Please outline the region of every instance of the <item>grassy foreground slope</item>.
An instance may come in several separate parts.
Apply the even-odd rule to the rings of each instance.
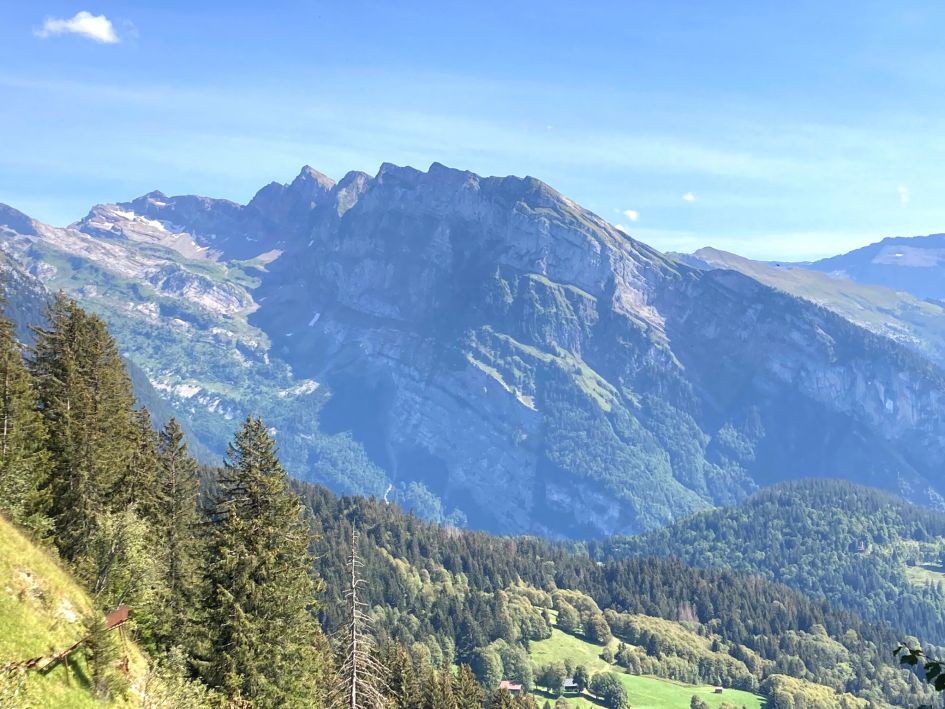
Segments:
[[[54,558],[38,547],[4,518],[0,517],[0,666],[37,657],[53,655],[69,647],[84,636],[83,616],[92,609],[91,600]],[[73,654],[68,668],[59,663],[46,674],[28,672],[23,693],[14,699],[0,695],[0,706],[13,706],[24,709],[35,707],[54,707],[65,709],[106,706],[91,694],[87,665],[81,651]],[[144,673],[145,662],[135,646],[129,643],[127,649],[133,681]],[[130,699],[111,706],[134,706]]]

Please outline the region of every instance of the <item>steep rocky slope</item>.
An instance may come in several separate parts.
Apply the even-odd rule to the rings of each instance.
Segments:
[[[892,489],[924,503],[940,504],[939,463],[945,424],[939,413],[945,388],[943,374],[920,355],[822,308],[776,291],[738,273],[691,268],[640,243],[534,178],[485,178],[435,164],[426,172],[384,164],[375,177],[353,172],[336,183],[307,167],[292,184],[266,186],[249,204],[152,193],[130,203],[100,206],[71,227],[58,230],[6,211],[3,250],[51,286],[64,288],[106,317],[125,350],[211,447],[220,452],[236,417],[255,411],[271,421],[291,472],[341,490],[394,497],[427,515],[500,531],[577,535],[638,531],[711,505],[739,501],[764,482],[801,476],[838,475]]]
[[[738,271],[765,284],[822,306],[871,331],[895,340],[941,364],[945,363],[945,304],[921,299],[907,292],[878,285],[871,285],[792,264],[759,262],[712,248],[703,248],[690,255],[672,254],[676,258],[696,267],[706,269],[720,268]]]

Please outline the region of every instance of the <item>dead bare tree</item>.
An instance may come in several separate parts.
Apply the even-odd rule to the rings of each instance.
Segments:
[[[348,612],[348,621],[335,636],[341,648],[341,662],[338,673],[339,681],[332,694],[331,705],[334,709],[384,709],[387,703],[383,692],[385,671],[374,655],[373,625],[365,603],[359,598],[359,592],[365,583],[358,573],[364,565],[357,552],[359,536],[356,531],[352,533],[351,553],[347,560],[349,575],[349,587],[344,591]]]

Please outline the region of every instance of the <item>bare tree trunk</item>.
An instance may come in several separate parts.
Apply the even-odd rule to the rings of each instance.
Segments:
[[[387,704],[384,693],[387,688],[384,679],[385,671],[373,655],[372,622],[365,605],[359,598],[359,590],[365,582],[359,576],[359,570],[364,565],[357,552],[358,533],[352,532],[352,554],[348,557],[349,575],[349,586],[345,593],[349,617],[347,623],[339,634],[344,654],[339,671],[340,681],[333,694],[331,705],[339,709],[383,709]]]

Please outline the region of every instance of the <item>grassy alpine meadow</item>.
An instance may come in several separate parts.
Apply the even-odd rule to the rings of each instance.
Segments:
[[[604,671],[610,671],[616,673],[627,689],[631,706],[635,709],[688,709],[693,695],[698,695],[711,707],[718,707],[724,702],[749,709],[762,709],[765,705],[765,698],[749,692],[726,688],[721,694],[716,694],[712,685],[691,685],[657,677],[626,674],[621,667],[607,663],[599,656],[604,648],[554,628],[550,638],[530,643],[529,655],[535,664],[540,665],[569,658],[575,665],[585,665],[591,674]],[[602,706],[586,693],[580,697],[572,695],[565,696],[571,706],[582,709]],[[536,689],[534,695],[541,705],[545,700],[558,698]],[[615,650],[619,643],[618,639],[612,639],[608,646],[611,651]]]
[[[631,709],[689,709],[692,695],[697,695],[714,709],[724,702],[749,709],[761,709],[767,705],[763,697],[746,692],[735,690],[726,690],[721,694],[714,694],[714,687],[688,685],[654,677],[621,674],[621,680],[627,688]],[[585,693],[581,696],[567,695],[566,699],[574,709],[598,709],[603,705]],[[535,691],[534,695],[540,707],[544,701],[550,699],[553,703],[555,699],[544,693]]]

